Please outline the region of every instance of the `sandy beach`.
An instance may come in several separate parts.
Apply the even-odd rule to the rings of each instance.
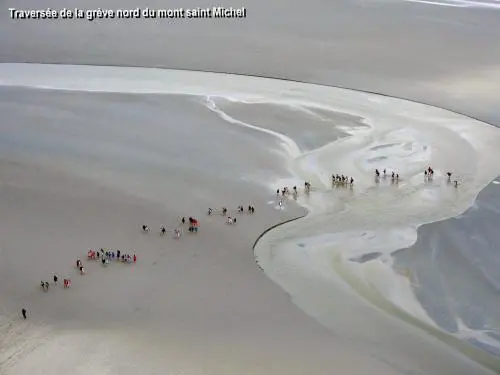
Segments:
[[[10,19],[7,9],[41,7],[30,0],[4,4],[0,16],[0,257],[0,374],[216,374],[476,375],[500,373],[500,317],[495,299],[500,287],[497,246],[499,151],[500,123],[498,77],[500,15],[496,1],[448,0],[431,2],[384,0],[302,4],[297,1],[223,5],[248,8],[246,20],[162,20],[32,21]],[[163,8],[167,5],[154,0],[137,2],[45,1],[43,7],[117,8],[136,7]],[[106,267],[86,257],[88,249],[101,247],[138,255],[135,265],[114,261]],[[332,186],[331,173],[354,177],[353,188]],[[222,214],[207,215],[207,209],[226,206],[238,223],[229,226]],[[192,216],[200,220],[200,232],[190,234],[179,218]],[[298,197],[277,198],[276,189],[298,185]],[[171,2],[168,7],[202,7],[215,5],[205,1]],[[50,281],[56,272],[60,282],[43,293],[39,281]],[[431,164],[437,173],[433,181],[425,181],[421,172]],[[388,176],[375,183],[373,169],[388,169]],[[255,214],[235,212],[238,205],[255,205]],[[74,264],[83,258],[86,274],[80,276]],[[458,186],[446,182],[446,171],[452,171]],[[72,278],[71,289],[62,288],[62,278]],[[173,228],[182,227],[181,239],[173,239]],[[392,171],[402,175],[397,184],[389,178]],[[140,224],[149,224],[151,233],[141,233]],[[304,181],[312,182],[312,192],[304,192]],[[167,225],[167,235],[160,236],[160,225]],[[28,313],[26,321],[19,313],[24,306]],[[339,89],[329,85],[384,94]]]
[[[10,117],[2,125],[2,231],[2,302],[7,346],[1,355],[4,373],[62,372],[69,366],[84,372],[124,372],[123,365],[148,373],[163,372],[165,368],[194,373],[329,373],[332,367],[346,373],[403,373],[410,370],[446,374],[489,373],[447,345],[360,302],[358,297],[335,290],[335,298],[352,317],[348,326],[343,318],[337,320],[345,328],[328,330],[294,306],[301,295],[281,284],[293,299],[265,277],[253,260],[252,245],[261,231],[274,224],[306,213],[291,200],[279,211],[270,176],[296,179],[290,172],[295,152],[302,152],[298,144],[316,145],[315,150],[324,150],[327,132],[332,146],[345,132],[368,131],[359,113],[349,114],[365,94],[339,92],[336,106],[345,111],[321,109],[320,114],[330,118],[317,124],[316,138],[293,127],[283,135],[275,125],[259,130],[226,114],[212,101],[193,96],[166,95],[138,94],[83,92],[93,85],[90,75],[78,88],[70,73],[57,68],[59,81],[52,79],[49,66],[39,66],[45,73],[30,76],[30,66],[4,66],[12,85],[23,86],[23,80],[32,80],[34,86],[45,86],[34,77],[52,82],[56,90],[2,87],[2,108]],[[134,249],[140,259],[136,265],[113,264],[106,269],[95,263],[86,265],[89,274],[80,277],[72,265],[94,247]],[[199,88],[189,86],[190,74],[158,72],[169,91],[205,89],[209,98],[223,88],[224,77],[193,77]],[[197,216],[202,222],[200,234],[183,236],[179,241],[157,235],[160,224],[175,228],[180,216]],[[208,207],[235,206],[255,204],[256,215],[241,215],[236,226],[225,225],[223,217],[205,215]],[[43,294],[39,289],[39,280],[49,279],[53,272],[70,276],[74,283],[70,290],[55,289]],[[394,101],[384,104],[379,100],[375,107],[366,100],[362,111],[384,117],[384,106],[400,112],[419,106]],[[287,94],[299,102],[301,95],[319,104],[326,88],[307,86]],[[469,347],[471,357],[487,366],[497,366],[494,359]],[[64,360],[40,364],[40,360],[63,345]],[[233,77],[224,89],[244,94],[247,84]],[[139,71],[135,81],[123,81],[118,88],[142,89]],[[26,304],[31,318],[25,323],[19,321],[17,308]],[[369,169],[358,177],[360,193],[371,178]],[[492,148],[496,145],[494,128],[483,127]],[[276,108],[269,104],[269,117],[262,106],[258,113],[263,118],[273,118]],[[154,229],[151,234],[141,234],[139,224],[145,222]],[[271,95],[274,82],[262,81],[260,85]],[[249,114],[233,109],[232,114],[250,122]],[[97,360],[81,364],[81,351]],[[314,209],[315,198],[298,203]],[[479,166],[489,175],[491,167],[478,159]],[[110,358],[110,351],[127,353],[125,357]],[[115,90],[102,79],[98,80],[105,91]],[[305,112],[311,117],[320,116],[313,107]],[[475,179],[470,176],[470,194],[474,194]],[[8,69],[29,69],[16,76]],[[462,120],[461,130],[467,134],[467,120]],[[283,98],[287,85],[282,83],[279,89]],[[84,78],[86,67],[73,77]],[[385,339],[382,332],[398,332]],[[95,68],[88,72],[96,78],[99,74]],[[64,86],[73,87],[71,92],[61,90]],[[465,186],[462,201],[468,202]],[[476,183],[482,184],[479,169]],[[112,71],[104,74],[113,81]],[[332,133],[332,124],[340,124]]]
[[[57,156],[43,160],[9,161],[8,152],[2,154],[2,248],[1,289],[3,316],[2,329],[2,371],[6,373],[62,373],[70,368],[72,373],[162,373],[166,370],[187,373],[302,373],[309,371],[327,374],[330,367],[363,373],[377,366],[385,373],[396,373],[387,365],[375,359],[354,366],[350,353],[316,322],[294,307],[282,290],[264,276],[255,264],[251,247],[258,234],[272,224],[305,213],[298,207],[290,204],[285,211],[277,211],[266,203],[271,194],[260,186],[238,182],[236,174],[218,172],[212,156],[224,156],[228,150],[213,148],[221,152],[206,153],[204,159],[214,166],[210,173],[220,175],[222,183],[210,189],[210,180],[196,171],[191,175],[184,168],[182,177],[175,178],[175,169],[166,168],[165,174],[156,180],[162,187],[161,195],[142,198],[137,192],[144,194],[141,184],[134,192],[126,186],[133,180],[117,180],[105,172],[97,178],[92,174],[100,165],[70,165]],[[135,249],[139,259],[136,265],[113,264],[105,269],[98,263],[86,263],[87,275],[80,277],[73,267],[75,259],[84,257],[88,247],[100,247],[122,249]],[[178,241],[157,235],[160,222],[172,227],[176,224],[180,215],[194,215],[202,221],[200,233],[190,236],[186,234]],[[207,217],[205,208],[215,204],[232,206],[255,203],[257,211],[254,216],[241,215],[236,226],[227,226],[222,217]],[[73,284],[69,291],[60,286],[44,293],[39,290],[39,280],[49,278],[53,272],[72,278]],[[26,106],[29,96],[54,116],[60,109],[41,104],[51,93],[33,92],[23,96]],[[116,98],[74,94],[73,103],[81,96],[103,108]],[[67,147],[78,130],[77,124],[57,133]],[[29,321],[19,321],[17,310],[19,305],[28,307]],[[138,224],[148,222],[154,230],[146,235],[139,232]],[[55,354],[62,360],[40,365],[40,359]],[[214,125],[210,136],[217,139],[225,129],[223,124],[220,131]],[[234,158],[230,158],[241,170],[252,169]],[[169,131],[147,139],[152,143],[160,136],[168,139]],[[131,132],[121,121],[122,137]],[[192,184],[201,187],[202,195],[190,189]],[[13,136],[14,130],[3,128],[1,133]],[[100,132],[92,133],[96,140],[102,138]],[[237,148],[231,147],[229,154],[235,156]],[[144,177],[139,170],[133,177]],[[100,153],[103,160],[111,160]],[[340,356],[332,359],[332,352]]]

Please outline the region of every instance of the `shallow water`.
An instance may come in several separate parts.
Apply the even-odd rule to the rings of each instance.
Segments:
[[[474,206],[458,217],[419,227],[418,240],[410,248],[397,252],[394,257],[396,266],[408,270],[412,278],[419,281],[414,289],[416,297],[436,323],[447,330],[500,356],[500,341],[498,341],[498,331],[500,327],[500,303],[497,298],[500,287],[500,274],[498,270],[500,265],[498,244],[500,240],[497,224],[499,220],[500,208],[497,197],[498,189],[497,184],[491,184],[479,194]]]

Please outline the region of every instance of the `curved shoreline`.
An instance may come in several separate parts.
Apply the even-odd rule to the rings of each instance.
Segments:
[[[332,332],[325,329],[316,323],[318,322],[303,314],[303,311],[299,311],[299,309],[294,308],[288,297],[286,291],[284,294],[282,289],[277,285],[273,285],[274,283],[267,277],[263,277],[260,273],[250,261],[250,264],[248,258],[249,254],[244,250],[246,249],[241,249],[240,253],[247,254],[244,257],[244,264],[246,264],[245,269],[248,269],[251,277],[255,277],[254,281],[250,279],[256,286],[262,285],[262,289],[266,294],[270,290],[275,294],[270,297],[283,301],[283,312],[287,312],[287,317],[288,315],[288,310],[290,310],[290,316],[296,313],[298,317],[303,316],[304,327],[309,327],[309,324],[311,327],[318,326],[317,330],[318,334],[324,335],[328,336]],[[255,245],[258,245],[258,240],[262,240],[263,236],[271,230],[283,224],[306,217],[307,215],[312,216],[312,211],[307,212],[307,209],[298,210],[296,211],[292,211],[300,207],[292,201],[290,201],[290,204],[284,212],[280,212],[280,210],[275,210],[270,207],[265,207],[266,211],[270,213],[270,217],[274,217],[274,220],[276,224],[272,225],[266,229],[266,224],[272,224],[268,222],[264,223],[260,222],[259,226],[260,226],[257,230],[253,231],[253,235],[247,236],[247,246],[252,243],[253,239],[256,237],[258,238],[254,242],[254,246],[258,251],[259,247]],[[234,300],[228,299],[224,300],[224,302],[235,303],[235,305],[239,304],[239,300],[241,292],[241,288],[242,283],[241,285],[237,285],[231,287],[231,290],[234,291],[236,298],[235,296]],[[323,342],[316,338],[322,336],[313,336],[314,341],[315,345],[319,345]],[[455,364],[450,362],[450,367],[456,367],[457,356],[458,358],[460,353],[456,353],[459,355],[455,355]],[[212,311],[217,312],[220,317],[220,311],[215,306],[215,301],[213,306],[214,306]],[[410,337],[406,340],[410,345],[415,342]],[[51,94],[40,90],[41,92],[37,93],[40,95]],[[239,282],[245,283],[244,277],[240,277],[242,278],[238,278]],[[255,319],[256,324],[261,324],[260,319]],[[221,306],[231,306],[231,304],[218,304]],[[221,267],[228,268],[224,262],[220,262],[223,264]],[[243,315],[239,315],[244,319],[250,317]],[[276,323],[271,322],[269,327],[273,326]],[[219,317],[213,321],[217,324]],[[459,358],[458,364],[462,362],[462,358]],[[288,331],[289,330],[286,325],[284,331]],[[135,100],[134,97],[130,97],[127,99]],[[292,218],[284,221],[280,221],[286,218]],[[407,351],[408,355],[410,355],[412,351]],[[196,264],[202,264],[202,262],[196,262]],[[473,371],[469,371],[469,373],[476,373]],[[258,236],[258,235],[261,230],[263,232]],[[228,245],[228,250],[232,250]],[[429,373],[435,373],[437,372],[431,371]],[[245,319],[248,321],[253,319]],[[436,345],[442,347],[444,345]],[[274,311],[279,312],[279,309]],[[253,324],[251,323],[247,323],[248,325]],[[290,327],[295,326],[296,325],[291,325]],[[463,361],[465,363],[470,361]],[[346,94],[350,94],[347,91]],[[210,268],[209,266],[204,268]],[[227,275],[231,275],[229,272]],[[255,305],[259,305],[257,302]],[[226,309],[230,311],[232,309]],[[171,321],[175,322],[175,319]],[[295,320],[291,321],[295,323]],[[301,322],[298,319],[297,322]],[[444,355],[443,358],[447,358]],[[206,281],[205,279],[205,284],[207,284]],[[314,359],[315,357],[310,356]],[[461,369],[459,372],[462,373]],[[190,263],[195,263],[194,261]],[[253,284],[251,282],[248,284]],[[211,286],[213,289],[213,284]],[[298,337],[303,337],[299,335]],[[259,343],[255,345],[260,345]],[[438,359],[441,360],[441,357]],[[265,194],[265,190],[263,193]],[[293,223],[290,225],[294,225]],[[263,305],[265,306],[265,302]],[[227,271],[232,272],[234,271]],[[236,287],[239,286],[240,288]],[[271,301],[272,299],[268,300]],[[442,353],[446,354],[445,352]],[[247,230],[247,228],[244,229]],[[202,274],[204,273],[199,273]],[[173,296],[168,296],[171,297]],[[254,300],[257,301],[259,300]],[[178,310],[181,311],[183,310]],[[260,335],[259,338],[260,340]],[[289,340],[292,341],[294,340]],[[418,349],[418,344],[417,347]],[[293,357],[293,352],[292,355]],[[248,279],[247,282],[248,283]]]
[[[303,214],[293,218],[285,220],[286,221],[279,222],[271,226],[266,229],[257,237],[252,246],[252,249],[255,263],[261,271],[265,273],[263,269],[258,262],[256,257],[255,254],[255,248],[257,244],[265,234],[278,227],[283,225],[303,218],[307,216],[309,212],[306,210],[307,212]]]
[[[416,318],[408,314],[390,301],[386,301],[390,304],[390,309],[381,309],[390,315],[398,317],[403,322],[425,332],[439,341],[458,351],[460,353],[471,360],[495,372],[500,375],[500,369],[497,358],[489,352],[481,348],[476,347],[468,342],[455,337],[451,333],[439,328],[435,328]],[[309,210],[305,214],[280,222],[269,227],[262,232],[255,241],[252,247],[255,262],[258,268],[268,277],[259,262],[255,253],[255,248],[260,240],[270,231],[288,223],[307,217]],[[437,223],[453,219],[452,217],[436,222]],[[288,292],[284,291],[289,297],[291,296]],[[395,251],[404,251],[406,248]],[[376,309],[381,307],[374,306]],[[431,224],[422,224],[426,226]],[[366,298],[362,296],[363,300]]]
[[[0,65],[7,64],[46,65],[63,65],[72,66],[97,67],[134,68],[148,69],[167,70],[204,73],[223,74],[239,76],[243,77],[269,79],[293,83],[307,84],[330,88],[334,88],[379,96],[387,98],[396,99],[427,106],[437,109],[444,110],[454,114],[462,116],[494,127],[499,128],[500,126],[479,118],[472,115],[422,101],[415,100],[400,96],[396,96],[375,91],[351,88],[346,86],[334,85],[319,83],[312,81],[305,81],[273,76],[241,73],[210,70],[183,69],[158,66],[124,65],[102,64],[81,64],[54,62],[35,62],[26,61],[22,62],[1,62]]]
[[[304,214],[285,221],[281,222],[278,223],[272,226],[271,226],[262,232],[257,238],[254,243],[253,248],[258,244],[258,241],[262,239],[262,237],[272,229],[273,229],[283,224],[297,220],[306,216],[307,216],[307,212]],[[354,92],[358,90],[354,90],[348,89]],[[448,112],[453,113],[452,111],[448,111]],[[361,92],[363,91],[358,91]],[[465,117],[467,116],[462,116]]]

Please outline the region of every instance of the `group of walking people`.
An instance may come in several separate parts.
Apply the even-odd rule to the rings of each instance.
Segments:
[[[221,209],[216,209],[208,208],[208,212],[207,213],[210,217],[213,214],[219,213],[220,214],[223,216],[226,216],[228,211],[226,207],[222,207]]]
[[[119,249],[115,251],[107,250],[102,248],[98,250],[89,249],[87,255],[88,260],[93,260],[100,261],[103,265],[107,265],[111,261],[120,261],[124,263],[132,263],[137,261],[137,257],[135,253],[132,255],[126,253],[122,253]]]
[[[434,170],[430,165],[428,168],[424,170],[424,180],[427,182],[431,182],[433,179],[434,174]],[[452,174],[452,172],[446,172],[447,178],[447,183],[449,184],[453,183],[454,187],[458,187],[458,180],[451,180]]]
[[[209,208],[207,213],[210,217],[212,214],[218,213],[223,216],[227,216],[228,212],[228,210],[225,206],[220,209],[215,209]],[[243,205],[239,205],[238,207],[237,205],[237,212],[241,214],[245,212],[246,211],[246,212],[250,214],[254,214],[255,212],[255,207],[252,205],[248,205],[247,209],[245,210],[245,208]]]
[[[236,224],[237,220],[237,218],[233,216],[227,216],[228,214],[228,210],[225,206],[220,209],[215,209],[209,208],[207,213],[210,216],[215,213],[220,213],[221,216],[227,217],[226,222],[227,225]],[[248,205],[246,211],[244,205],[240,205],[238,206],[237,207],[237,213],[242,214],[246,212],[250,214],[254,214],[255,212],[255,207],[252,205]]]
[[[375,182],[378,183],[380,182],[380,178],[386,179],[389,175],[389,174],[385,168],[384,168],[381,175],[381,171],[380,173],[379,169],[375,169]],[[400,178],[399,174],[394,171],[392,171],[390,175],[391,181],[393,183],[398,183],[400,179]]]
[[[47,281],[41,281],[40,285],[42,290],[45,292],[48,292],[50,285],[51,284]],[[64,278],[63,280],[63,284],[64,288],[68,288],[71,284],[71,280],[68,278]],[[58,283],[58,278],[57,274],[54,274],[53,277],[53,283],[55,287]]]
[[[249,214],[253,214],[255,213],[255,209],[253,205],[249,205],[247,209],[247,211]],[[245,210],[243,206],[241,204],[237,209],[238,213],[244,213]]]
[[[199,222],[197,218],[191,217],[185,218],[187,217],[179,217],[180,225],[176,227],[172,230],[173,236],[176,239],[180,239],[182,232],[181,227],[187,223],[189,224],[188,231],[192,233],[197,233],[199,228]],[[166,225],[160,225],[160,235],[163,236],[169,231]],[[146,224],[142,224],[141,226],[143,233],[148,233],[150,230]],[[208,213],[211,214],[211,212]]]
[[[332,174],[332,186],[339,187],[345,187],[350,186],[351,188],[354,184],[354,180],[352,177],[336,174]]]
[[[375,171],[375,181],[378,185],[381,179],[391,178],[391,183],[398,183],[400,180],[400,175],[394,171],[389,171],[385,168],[381,171],[377,168]],[[336,174],[332,174],[331,177],[332,187],[346,187],[348,186],[353,187],[354,183],[354,179],[348,176]],[[279,206],[282,207],[284,199],[291,193],[287,186],[281,189],[277,189],[276,194]],[[432,181],[434,174],[434,169],[430,166],[424,170],[424,177],[426,182]],[[447,181],[449,184],[453,183],[455,187],[458,187],[458,180],[451,180],[452,173],[447,171]],[[307,194],[310,190],[311,184],[305,180],[304,185],[304,189]],[[296,200],[298,193],[297,188],[295,185],[292,189],[292,194]]]
[[[290,189],[286,186],[284,187],[276,190],[276,196],[279,198],[281,196],[282,200],[291,194],[296,199],[298,195],[298,191],[297,186],[293,186],[291,192]],[[309,193],[311,188],[311,184],[307,181],[305,181],[304,184],[304,191],[307,195]]]
[[[276,190],[276,195],[278,199],[278,204],[280,208],[282,207],[285,199],[290,196],[290,193],[296,201],[298,194],[298,190],[297,186],[293,186],[291,190],[286,186],[284,187]],[[304,192],[307,196],[310,192],[311,188],[311,183],[305,180],[304,185]]]

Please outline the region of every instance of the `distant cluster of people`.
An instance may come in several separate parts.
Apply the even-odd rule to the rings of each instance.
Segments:
[[[85,270],[83,266],[82,261],[79,259],[77,259],[76,263],[76,267],[79,271],[81,275],[84,275],[85,274]]]
[[[135,253],[132,255],[125,253],[123,253],[119,250],[114,251],[102,249],[98,250],[89,249],[87,255],[88,260],[93,260],[100,261],[104,265],[108,265],[112,261],[120,261],[124,263],[136,263],[137,257]]]
[[[192,233],[197,233],[199,228],[199,222],[197,218],[191,217],[185,218],[187,217],[180,217],[179,220],[181,225],[174,228],[172,231],[174,239],[180,239],[181,235],[182,235],[182,231],[181,227],[187,223],[189,223],[188,231]],[[166,225],[160,225],[160,234],[161,236],[165,235],[168,231]],[[142,224],[141,227],[143,233],[150,233],[150,228],[146,224]]]
[[[227,208],[225,207],[220,208],[222,209],[216,209],[208,208],[208,212],[207,212],[209,216],[217,213],[223,216],[226,216],[227,214]]]
[[[208,212],[207,213],[209,216],[217,213],[223,216],[227,216],[229,210],[225,207],[223,207],[219,209],[208,208]],[[236,211],[241,214],[245,212],[245,211],[250,214],[254,214],[255,212],[255,207],[252,205],[248,205],[246,211],[243,205],[238,205]]]
[[[282,207],[283,205],[284,200],[291,194],[295,200],[297,199],[298,195],[298,190],[297,186],[293,186],[291,190],[286,186],[284,187],[276,190],[276,196],[278,199],[278,203],[279,207]],[[304,183],[304,192],[305,194],[309,194],[311,189],[311,186],[310,182],[306,181]]]
[[[247,209],[247,212],[250,214],[254,214],[255,212],[255,207],[253,205],[249,205]],[[241,204],[237,209],[238,213],[244,213],[245,211],[244,207]]]
[[[332,184],[332,186],[341,187],[353,186],[354,184],[354,180],[352,177],[336,174],[332,174],[331,178]]]
[[[377,168],[375,171],[375,182],[378,184],[382,178],[384,180],[389,177],[392,184],[398,184],[400,180],[400,175],[395,171],[388,171],[385,167],[382,171]],[[353,187],[354,183],[353,177],[348,176],[341,174],[332,174],[331,179],[332,187]],[[276,194],[279,207],[283,207],[284,199],[290,195],[290,191],[287,186],[276,190]],[[425,171],[424,169],[425,181],[432,181],[434,174],[433,168],[429,166]],[[447,181],[449,184],[453,183],[455,187],[458,187],[458,180],[451,180],[452,174],[451,172],[447,172]],[[304,190],[307,194],[311,188],[311,184],[305,180],[304,185]],[[297,188],[295,185],[292,189],[292,194],[296,200],[298,193]]]
[[[197,233],[198,231],[199,224],[198,220],[192,217],[189,217],[189,224],[188,231],[191,232]]]
[[[424,179],[427,181],[431,181],[433,180],[434,172],[433,167],[432,169],[430,165],[428,168],[424,170]],[[450,176],[451,178],[451,175]]]
[[[48,291],[49,289],[49,284],[50,286],[49,282],[43,281],[41,281],[41,287],[43,291]]]
[[[431,182],[433,179],[434,174],[434,170],[430,165],[428,168],[424,170],[424,180],[427,182]],[[458,180],[453,180],[453,182],[451,178],[452,176],[452,172],[446,172],[447,178],[447,183],[449,184],[453,183],[454,187],[458,187]]]
[[[290,189],[286,186],[284,187],[276,190],[276,196],[284,198],[290,195],[291,193],[295,199],[298,195],[298,191],[297,186],[293,186],[291,191],[290,193]],[[311,184],[307,181],[305,181],[304,184],[304,191],[305,193],[309,193],[311,188]]]
[[[227,217],[226,220],[226,224],[233,225],[231,224],[236,224],[237,220],[238,219],[234,216],[228,216],[228,209],[225,207],[220,208],[222,209],[217,209],[209,208],[207,212],[209,216],[214,214],[217,213],[225,217]],[[238,205],[236,211],[237,213],[242,214],[246,212],[249,214],[254,214],[255,212],[255,207],[252,205],[248,205],[246,211],[244,206],[242,205]]]
[[[40,285],[42,290],[45,292],[48,292],[50,285],[51,284],[47,281],[41,281]],[[64,288],[69,288],[71,285],[71,280],[68,278],[64,278],[63,280],[63,284]],[[59,279],[57,274],[54,274],[53,277],[53,281],[55,287],[58,283],[58,279]],[[81,267],[81,263],[80,263],[77,265]],[[23,316],[26,320],[26,318],[23,313]]]
[[[283,200],[291,194],[292,194],[293,198],[297,200],[298,194],[298,190],[297,186],[293,186],[291,192],[290,189],[286,186],[284,187],[276,190],[276,195],[279,199],[281,197],[280,203],[281,201],[281,204]],[[304,184],[304,191],[307,195],[310,192],[311,188],[311,184],[307,181],[305,181]]]
[[[137,261],[137,257],[135,253],[132,255],[123,253],[119,250],[115,251],[111,251],[105,250],[101,248],[99,251],[91,249],[88,250],[87,255],[88,260],[92,260],[101,261],[103,265],[108,265],[110,260],[114,260],[121,261],[125,263],[134,263]],[[76,268],[81,275],[85,275],[86,272],[81,259],[77,259],[75,264]],[[50,284],[48,281],[41,281],[40,285],[42,290],[46,292],[49,290]],[[63,287],[68,289],[71,285],[71,279],[67,278],[63,278]],[[53,281],[54,285],[58,285],[58,278],[57,274],[53,274]]]
[[[381,175],[384,178],[382,179],[386,179],[388,176],[387,170],[384,168],[383,172],[382,170],[382,175],[379,170],[380,169],[375,169],[375,182],[378,183],[380,182]],[[399,174],[394,171],[392,171],[390,175],[391,181],[393,183],[398,183],[400,179],[400,178]]]
[[[284,197],[289,194],[289,192],[288,187],[284,187],[280,190],[281,189],[277,189],[276,194],[278,198],[280,195],[280,193],[282,197]],[[298,192],[297,191],[297,187],[295,185],[293,188],[294,193]]]

